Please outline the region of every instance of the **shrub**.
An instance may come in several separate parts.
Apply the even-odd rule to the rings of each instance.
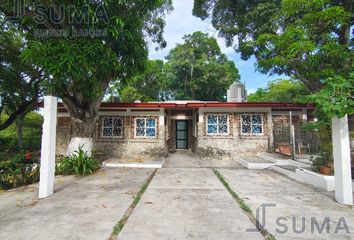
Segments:
[[[66,157],[63,157],[56,165],[56,172],[57,174],[66,175],[70,175],[74,174],[78,176],[83,176],[91,174],[100,168],[100,167],[99,163],[90,156],[83,150],[81,145],[81,147],[71,155]]]
[[[8,189],[24,185],[31,184],[38,181],[39,177],[39,165],[37,161],[33,159],[31,153],[20,153],[9,159],[8,160],[0,161],[0,189]]]
[[[312,157],[310,157],[310,161],[312,162],[312,171],[317,172],[319,172],[320,167],[331,167],[333,164],[333,159],[332,155],[329,155],[329,154],[325,152],[321,152],[320,156]]]

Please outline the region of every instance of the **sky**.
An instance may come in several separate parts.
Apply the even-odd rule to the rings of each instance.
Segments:
[[[198,31],[207,32],[211,36],[216,38],[223,53],[227,55],[228,59],[234,61],[240,73],[242,82],[245,82],[248,93],[254,92],[257,88],[266,86],[268,81],[280,78],[277,76],[270,77],[266,75],[256,72],[255,67],[255,59],[252,58],[246,61],[240,59],[240,55],[233,50],[233,48],[227,48],[224,43],[223,39],[218,38],[216,30],[212,26],[209,20],[202,21],[201,19],[193,16],[192,14],[193,4],[194,0],[173,0],[174,9],[165,19],[166,23],[164,35],[167,42],[167,47],[156,52],[154,44],[149,46],[149,59],[159,59],[163,60],[168,53],[178,43],[183,43],[182,36]]]

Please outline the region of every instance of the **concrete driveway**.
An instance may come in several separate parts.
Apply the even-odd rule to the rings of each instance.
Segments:
[[[293,180],[272,170],[224,169],[218,169],[234,191],[238,193],[254,211],[263,204],[270,204],[265,209],[265,228],[275,236],[277,240],[282,239],[305,239],[354,239],[354,211],[351,206],[342,205],[334,201],[334,193],[325,191]],[[320,226],[324,223],[324,229],[320,235],[316,223]],[[260,221],[262,218],[262,208],[260,208]]]
[[[101,240],[106,239],[111,235],[113,227],[123,215],[130,205],[134,196],[140,189],[154,170],[136,169],[103,169],[95,174],[84,178],[64,177],[56,177],[55,194],[47,199],[37,200],[38,185],[33,185],[26,188],[20,188],[5,192],[0,193],[0,240],[26,240],[30,239],[43,240],[55,239],[62,240],[76,239],[95,240]]]
[[[257,216],[257,208],[263,204],[274,204],[265,210],[265,228],[278,239],[354,239],[354,210],[350,207],[341,205],[335,202],[332,193],[328,193],[305,184],[299,183],[271,170],[248,170],[238,163],[230,160],[201,160],[187,152],[179,152],[166,159],[165,168],[159,169],[150,183],[135,209],[129,208],[134,197],[152,174],[153,169],[104,169],[93,175],[85,178],[63,177],[56,177],[55,196],[42,200],[37,199],[37,185],[17,189],[0,193],[0,240],[31,239],[67,239],[108,239],[111,235],[114,226],[127,212],[131,214],[118,237],[119,240],[186,239],[216,239],[220,240],[239,239],[266,239],[257,231],[249,233],[246,229],[256,229],[251,217],[246,214],[213,172],[213,167],[217,169],[231,188],[235,192],[251,207],[253,215]],[[321,234],[312,231],[310,226],[319,227],[324,226]],[[317,225],[312,225],[312,217],[316,220]],[[262,210],[259,219],[262,223]]]
[[[166,168],[164,169],[159,169],[144,195],[117,239],[124,240],[186,239],[204,239],[217,240],[240,239],[264,239],[259,232],[246,232],[246,228],[255,228],[251,222],[214,174],[212,169],[204,168]]]

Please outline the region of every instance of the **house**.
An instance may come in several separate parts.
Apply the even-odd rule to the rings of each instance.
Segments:
[[[188,149],[203,157],[229,158],[242,153],[252,153],[274,151],[274,129],[288,121],[290,111],[294,122],[306,121],[314,108],[312,104],[272,103],[251,103],[245,101],[246,92],[243,85],[239,83],[234,83],[227,92],[228,102],[190,101],[155,102],[141,103],[102,103],[99,110],[99,120],[96,124],[94,140],[94,150],[101,152],[105,158],[111,158],[124,159],[130,161],[161,158],[172,152],[184,149]],[[64,154],[69,143],[71,132],[70,119],[63,104],[58,104],[57,136],[57,154]]]

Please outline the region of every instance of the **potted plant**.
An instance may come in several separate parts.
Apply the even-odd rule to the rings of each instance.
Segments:
[[[333,159],[331,155],[325,153],[321,153],[321,155],[316,157],[312,157],[310,160],[312,161],[312,170],[316,172],[318,172],[324,175],[330,175],[333,170]]]

